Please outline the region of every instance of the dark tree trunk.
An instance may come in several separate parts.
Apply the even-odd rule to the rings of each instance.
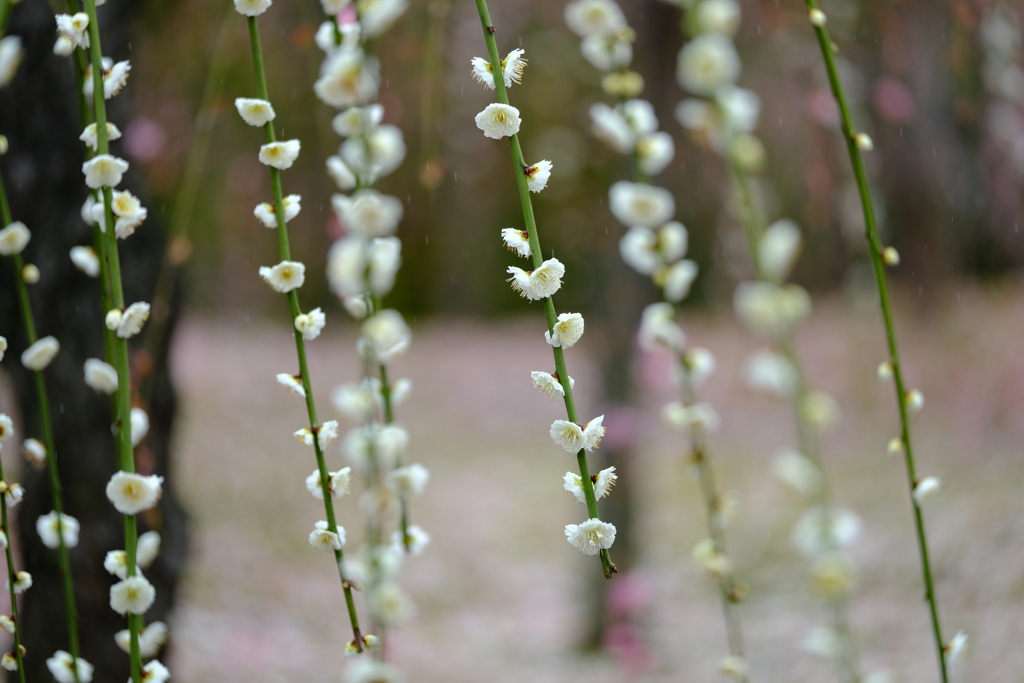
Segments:
[[[81,128],[70,60],[52,55],[56,21],[45,2],[25,2],[16,4],[7,33],[22,36],[27,54],[12,85],[0,92],[0,131],[10,139],[10,152],[0,160],[15,220],[23,221],[33,233],[23,257],[38,266],[43,277],[29,290],[40,336],[53,335],[61,342],[61,351],[45,373],[54,421],[56,451],[64,490],[65,510],[81,522],[81,540],[70,553],[80,619],[81,655],[96,667],[96,681],[122,681],[128,678],[128,657],[114,643],[114,633],[126,627],[126,620],[109,608],[109,589],[115,580],[102,569],[106,552],[125,547],[122,519],[105,497],[105,485],[116,469],[111,401],[83,384],[83,363],[88,357],[104,358],[103,317],[98,280],[89,279],[70,263],[70,247],[92,243],[92,230],[79,216],[86,193],[82,171]],[[173,306],[152,363],[138,356],[145,335],[133,339],[133,385],[140,369],[150,370],[151,397],[133,396],[132,403],[148,410],[151,426],[147,439],[135,450],[140,473],[165,476],[164,494],[159,507],[139,517],[139,530],[157,529],[162,534],[163,550],[146,574],[157,590],[157,601],[146,615],[146,622],[167,619],[186,551],[186,516],[174,492],[168,450],[177,399],[167,369],[167,350],[177,307]],[[46,473],[25,466],[22,476],[27,496],[17,512],[24,566],[34,577],[34,587],[23,596],[21,619],[28,680],[51,680],[44,661],[58,649],[69,650],[66,621],[56,552],[43,546],[35,530],[36,519],[53,508]],[[38,404],[31,374],[17,361],[27,342],[17,306],[10,259],[0,259],[0,331],[12,344],[5,361],[24,419],[23,436],[41,437]],[[150,207],[149,218],[132,237],[121,242],[121,261],[126,302],[150,301],[164,251],[164,233],[160,212]],[[105,53],[116,60],[130,58],[131,15],[137,3],[109,3],[99,10]],[[124,131],[129,121],[130,87],[107,105],[110,119]],[[140,173],[133,167],[122,184],[148,204]],[[112,153],[127,156],[115,142]]]

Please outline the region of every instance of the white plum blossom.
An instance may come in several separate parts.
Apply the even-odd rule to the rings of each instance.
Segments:
[[[407,149],[401,129],[392,125],[383,125],[367,133],[365,137],[346,140],[339,149],[339,156],[352,172],[361,177],[365,185],[391,173],[400,166],[406,155]]]
[[[149,303],[141,302],[135,302],[122,312],[121,316],[115,330],[118,337],[125,339],[131,338],[139,333],[149,317],[151,308]]]
[[[786,279],[800,251],[802,239],[799,229],[792,221],[783,219],[775,222],[764,232],[758,245],[758,263],[765,277],[773,282],[780,283]]]
[[[682,356],[681,370],[686,376],[690,384],[695,388],[699,388],[714,372],[717,366],[715,358],[709,350],[701,347],[695,347],[685,351]]]
[[[411,342],[411,331],[399,312],[393,309],[386,309],[378,312],[364,322],[361,329],[362,338],[366,343],[364,349],[380,362],[385,363],[395,356],[405,351]]]
[[[619,110],[627,123],[637,136],[651,135],[658,130],[658,122],[652,102],[636,98],[629,100],[622,104]]]
[[[598,500],[609,495],[612,486],[616,483],[617,477],[615,473],[615,467],[609,467],[599,472],[594,487],[595,500]],[[570,493],[581,503],[586,502],[582,478],[578,475],[571,472],[566,472],[563,478],[563,489]]]
[[[243,15],[253,17],[260,15],[266,11],[272,4],[273,0],[234,0],[234,6],[237,12]]]
[[[519,268],[511,266],[506,271],[514,276],[507,281],[512,282],[512,287],[524,297],[531,300],[538,300],[552,296],[561,286],[561,278],[565,273],[565,266],[555,258],[544,261],[535,271],[525,271]]]
[[[23,441],[23,449],[25,460],[40,469],[45,466],[47,455],[47,450],[44,444],[38,440],[30,438]],[[0,426],[0,432],[4,428]],[[0,421],[4,416],[0,416]]]
[[[397,197],[384,195],[373,189],[369,188],[358,191],[351,196],[335,195],[332,199],[332,207],[347,228],[365,238],[384,237],[394,233],[403,215],[403,204]]]
[[[24,489],[19,483],[13,483],[8,485],[8,487],[4,495],[4,499],[9,509],[16,506],[24,499]]]
[[[389,469],[405,451],[408,445],[409,436],[405,429],[399,425],[393,424],[383,425],[377,423],[352,430],[345,436],[344,449],[347,455],[353,463],[363,470],[369,470],[371,457],[376,459],[377,466],[383,469]]]
[[[915,486],[912,493],[914,500],[918,506],[923,505],[925,501],[935,495],[939,490],[941,486],[941,480],[936,477],[928,477],[918,482]]]
[[[304,398],[306,397],[306,393],[301,381],[301,376],[292,375],[285,373],[278,373],[276,376],[278,383],[291,391],[291,392]]]
[[[810,496],[820,490],[822,478],[819,468],[807,458],[793,449],[786,449],[776,455],[773,462],[773,471],[778,479],[791,487],[799,493],[805,496]]]
[[[404,496],[413,496],[422,493],[430,476],[428,469],[421,464],[416,463],[398,468],[388,473],[387,480],[387,485],[398,494]]]
[[[638,339],[640,346],[645,350],[650,351],[660,346],[679,352],[685,347],[686,336],[680,326],[674,321],[675,309],[671,304],[664,302],[659,302],[647,305],[642,313]]]
[[[375,129],[381,124],[384,114],[384,107],[377,103],[364,106],[350,107],[335,116],[332,121],[332,128],[340,137],[355,137],[364,136]]]
[[[134,473],[119,471],[112,476],[106,487],[106,495],[117,510],[123,514],[132,515],[153,508],[159,500],[162,494],[162,477],[154,475],[145,476]]]
[[[652,229],[664,224],[670,220],[675,211],[674,198],[668,190],[646,184],[618,181],[609,189],[609,203],[611,211],[620,222],[627,227],[640,226]]]
[[[405,679],[400,670],[392,665],[384,663],[372,658],[363,658],[357,660],[347,668],[345,683],[405,683]]]
[[[24,54],[22,47],[22,41],[20,37],[12,35],[0,38],[0,88],[4,88],[12,81]]]
[[[46,662],[47,667],[51,674],[58,683],[90,683],[93,677],[94,667],[88,662],[81,658],[75,658],[69,653],[59,649]]]
[[[261,146],[259,154],[259,161],[264,164],[280,170],[285,170],[290,168],[298,157],[301,149],[301,142],[297,139],[293,139],[286,141],[268,143]]]
[[[295,329],[300,332],[304,340],[310,341],[316,339],[320,334],[325,326],[326,320],[325,315],[321,308],[317,307],[308,313],[301,314],[295,318],[294,323]]]
[[[389,28],[405,11],[408,6],[408,0],[363,0],[358,3],[359,13],[359,23],[365,36],[371,38],[379,35]]]
[[[22,594],[33,586],[33,580],[31,574],[26,571],[19,571],[15,574],[15,578],[13,586],[15,594]],[[9,579],[5,584],[5,588],[10,589],[11,584]]]
[[[41,371],[47,367],[60,350],[60,344],[53,336],[48,336],[38,340],[30,346],[22,353],[21,358],[22,365],[30,370],[37,371]]]
[[[110,608],[121,615],[130,614],[143,615],[152,605],[155,600],[156,592],[151,583],[141,574],[128,577],[113,585],[110,590]]]
[[[538,371],[532,371],[531,374],[532,381],[534,386],[541,390],[550,400],[554,401],[560,398],[564,398],[564,390],[558,378],[546,372]],[[574,378],[569,377],[570,390],[574,385]]]
[[[0,255],[9,256],[19,254],[24,250],[31,238],[31,234],[23,222],[17,221],[9,224],[2,230],[0,230]]]
[[[328,488],[332,499],[341,498],[350,491],[351,467],[345,467],[337,471],[332,471],[328,472]],[[307,489],[313,497],[322,500],[323,498],[323,490],[321,484],[320,470],[316,469],[306,479],[305,483]]]
[[[575,454],[582,449],[587,451],[591,451],[597,448],[606,431],[603,424],[603,415],[590,421],[584,426],[565,420],[555,420],[552,424],[550,430],[550,436],[556,443],[569,453]]]
[[[740,76],[741,62],[733,44],[727,37],[713,33],[708,33],[699,36],[690,41],[680,50],[677,66],[677,79],[683,88],[696,95],[711,96],[721,87],[734,84]]]
[[[629,29],[625,27],[612,33],[596,34],[585,37],[581,43],[581,53],[590,64],[601,71],[611,71],[628,66],[632,60],[633,55],[632,44],[635,34]]]
[[[0,360],[1,362],[8,347],[8,343],[6,338],[0,335]]]
[[[62,540],[65,547],[72,548],[78,545],[80,527],[79,522],[68,514],[59,514],[55,510],[41,516],[37,519],[36,528],[38,535],[45,546],[52,549],[59,548]]]
[[[591,133],[615,152],[622,154],[632,153],[636,144],[636,133],[624,116],[618,110],[603,103],[596,103],[591,106],[589,113],[592,124]]]
[[[103,77],[104,99],[110,99],[118,94],[126,84],[131,70],[131,65],[129,61],[116,62],[110,69],[104,69]],[[91,97],[93,93],[89,92],[87,96]],[[92,83],[91,78],[88,83]]]
[[[520,83],[523,71],[527,61],[521,57],[526,51],[520,48],[509,53],[505,59],[501,61],[501,66],[505,88],[511,87],[513,83]],[[471,59],[473,78],[491,90],[495,90],[495,83],[491,64],[483,58],[475,57]]]
[[[564,15],[565,22],[572,31],[582,38],[595,35],[603,35],[611,33],[626,26],[626,20],[620,7],[611,0],[574,0],[565,6]]]
[[[500,139],[504,137],[518,134],[521,124],[520,113],[518,109],[509,105],[497,103],[491,103],[474,118],[478,128],[483,131],[486,137],[494,139]]]
[[[417,525],[412,525],[407,527],[406,532],[406,539],[403,539],[401,530],[396,530],[392,535],[392,548],[399,552],[413,556],[420,554],[430,542],[430,535]]]
[[[616,532],[615,526],[595,518],[591,518],[579,525],[572,524],[566,525],[564,532],[568,541],[581,552],[586,555],[598,555],[601,550],[610,548],[614,543]]]
[[[416,613],[416,608],[409,597],[395,582],[385,582],[373,588],[368,595],[368,602],[371,611],[378,621],[385,625],[394,625],[413,618]]]
[[[354,189],[357,185],[357,180],[354,173],[342,159],[338,156],[332,156],[327,158],[326,163],[327,172],[332,179],[341,191],[348,191]]]
[[[780,286],[767,282],[744,281],[738,286],[734,294],[734,306],[737,316],[754,331],[773,338],[786,333],[807,316],[811,310],[811,299],[805,289],[793,284]]]
[[[546,186],[551,174],[552,166],[552,162],[547,160],[543,160],[526,168],[524,172],[527,178],[528,189],[532,192],[537,193],[543,190]]]
[[[376,97],[379,85],[379,62],[374,58],[367,57],[361,49],[339,49],[331,54],[323,63],[320,76],[314,85],[314,90],[317,96],[328,105],[341,108],[364,104]]]
[[[345,543],[345,530],[341,527],[337,527],[338,531],[337,533],[330,531],[328,522],[321,520],[316,523],[314,529],[309,536],[309,542],[311,546],[320,551],[326,553],[331,553],[342,549]]]
[[[529,241],[529,236],[527,231],[514,228],[506,228],[502,230],[502,238],[506,246],[511,250],[524,257],[529,258],[532,253]]]
[[[150,425],[148,415],[144,409],[136,407],[130,409],[130,428],[131,440],[133,447],[138,445],[145,438],[148,433]]]
[[[557,320],[551,331],[545,331],[545,341],[553,347],[570,348],[581,338],[584,332],[584,319],[580,313],[563,313],[558,315]]]
[[[141,683],[166,683],[170,678],[170,673],[166,666],[157,660],[153,660],[142,666],[141,677]]]
[[[741,15],[741,9],[737,0],[701,0],[694,9],[696,16],[696,22],[700,29],[701,33],[714,33],[729,37],[734,36],[739,26]]]
[[[962,630],[957,632],[949,642],[943,649],[943,655],[945,656],[947,664],[951,666],[957,662],[966,649],[968,638],[968,634]]]
[[[84,130],[79,139],[96,152],[98,145],[98,131],[95,123],[90,123]],[[115,124],[107,122],[106,127],[108,141],[116,140],[122,137],[122,133]]]
[[[301,262],[291,261],[283,261],[272,267],[263,266],[259,268],[259,275],[271,288],[280,293],[287,293],[302,286],[305,278],[305,266]]]
[[[124,160],[108,154],[99,154],[83,164],[82,168],[87,186],[92,189],[99,189],[103,187],[116,187],[121,181],[124,173],[128,170],[129,164]]]
[[[401,242],[395,237],[375,238],[368,243],[360,237],[353,235],[337,240],[328,252],[327,275],[332,291],[342,298],[347,310],[355,317],[363,319],[368,311],[364,294],[368,291],[381,297],[392,289],[401,263]]]
[[[791,534],[791,541],[796,549],[806,556],[811,557],[832,553],[850,544],[859,534],[861,523],[856,514],[848,510],[833,507],[825,508],[817,506],[807,510],[796,523]]]
[[[144,569],[148,568],[156,559],[159,554],[161,546],[161,538],[160,533],[154,530],[150,530],[140,535],[137,540],[136,555],[136,561],[138,566]]]
[[[703,402],[690,405],[685,405],[677,400],[665,405],[662,410],[662,416],[667,423],[681,432],[697,436],[707,435],[717,430],[720,424],[720,419],[717,413],[711,405]]]
[[[756,128],[761,109],[761,101],[758,95],[751,90],[731,85],[726,85],[717,90],[714,98],[720,111],[722,122],[727,130],[732,134],[743,133],[750,133]]]
[[[686,298],[698,274],[699,268],[695,261],[684,259],[671,266],[665,275],[663,288],[665,297],[670,302],[677,303]]]
[[[648,176],[654,176],[660,174],[672,161],[675,155],[675,147],[673,138],[667,132],[659,131],[638,138],[636,146],[637,159],[640,170]]]
[[[273,203],[264,202],[257,205],[254,210],[254,216],[260,220],[267,228],[277,228],[276,207]],[[285,216],[285,223],[289,222],[299,214],[301,210],[301,195],[291,194],[283,198],[283,204]]]
[[[796,370],[787,358],[770,351],[758,351],[751,355],[744,367],[743,373],[746,383],[751,389],[768,393],[784,398],[792,396],[797,387],[798,377]]]
[[[168,633],[168,626],[163,621],[154,621],[146,626],[144,630],[139,634],[139,647],[140,655],[144,658],[150,658],[155,656],[166,641]],[[114,639],[119,648],[126,652],[130,652],[130,633],[127,629],[115,633]]]
[[[274,120],[276,116],[275,110],[269,101],[255,98],[236,98],[234,103],[239,114],[246,124],[253,126],[263,126],[267,123]]]
[[[336,387],[331,394],[331,401],[335,408],[347,417],[357,422],[368,422],[372,419],[379,407],[378,402],[378,388],[372,384],[370,380],[375,380],[379,383],[375,378],[367,378],[359,384],[347,384]]]
[[[296,431],[293,435],[300,443],[310,447],[314,446],[314,432],[316,435],[316,442],[319,446],[321,450],[325,449],[331,442],[337,438],[337,431],[338,425],[337,421],[332,420],[324,423],[313,431],[308,428],[304,428]]]

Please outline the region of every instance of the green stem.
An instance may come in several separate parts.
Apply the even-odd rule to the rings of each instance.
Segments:
[[[4,534],[8,537],[5,546],[5,551],[8,570],[9,593],[11,608],[11,618],[15,625],[14,634],[14,654],[18,668],[20,683],[26,683],[20,638],[21,627],[17,612],[17,596],[15,591],[16,573],[14,569],[14,561],[11,546],[11,538],[6,497],[6,493],[0,493],[0,521]],[[0,481],[3,481],[3,474],[2,463],[0,463]]]
[[[882,311],[900,421],[908,488],[913,509],[916,534],[926,598],[928,602],[934,640],[942,683],[949,683],[944,645],[923,518],[920,506],[913,496],[917,481],[915,463],[911,441],[907,407],[905,401],[906,393],[897,344],[896,334],[881,245],[868,182],[860,149],[856,142],[856,133],[846,96],[835,63],[831,39],[825,24],[814,28],[826,68],[831,89],[840,109],[843,133],[858,189],[865,222],[867,242],[878,290],[880,306]],[[816,0],[804,0],[809,11],[821,11]]]
[[[533,261],[535,268],[539,268],[543,261],[538,231],[525,173],[526,165],[517,135],[510,135],[509,142],[513,164]],[[501,61],[494,36],[495,32],[485,0],[475,0],[482,27],[494,78],[496,94],[499,104],[510,105],[501,68]],[[565,365],[563,349],[559,347],[552,347],[557,376],[564,390],[564,401],[569,421],[579,424],[568,373]],[[580,448],[577,457],[589,518],[600,519],[585,450]],[[600,551],[600,559],[605,577],[610,579],[617,571],[607,548]],[[544,298],[544,308],[549,332],[553,331],[557,318],[553,298]]]
[[[58,514],[58,558],[65,602],[70,653],[76,661],[80,656],[77,607],[75,601],[73,579],[68,550],[63,537],[62,518],[64,512],[62,489],[58,468],[56,449],[47,389],[42,371],[33,371],[42,428],[43,441],[48,453],[47,466],[54,511]],[[14,255],[15,279],[20,311],[29,347],[38,340],[35,322],[27,287],[22,276],[24,264],[20,253]],[[2,175],[0,173],[0,217],[6,226],[13,221]],[[72,671],[78,682],[77,664]]]
[[[13,0],[0,0],[0,36],[3,35],[13,7]]]
[[[115,394],[116,414],[116,439],[119,469],[134,474],[135,466],[130,424],[131,386],[127,340],[113,336],[115,365],[118,377],[118,388]],[[89,17],[90,53],[93,84],[93,107],[97,138],[97,154],[109,154],[109,146],[102,66],[102,49],[95,0],[84,0],[85,10]],[[105,208],[105,262],[108,270],[110,303],[112,308],[124,310],[124,300],[114,216],[112,210],[112,190],[108,187],[102,187],[102,196]],[[135,576],[137,571],[136,562],[137,527],[135,515],[124,515],[125,543],[127,576]],[[141,657],[138,643],[140,619],[136,616],[128,616],[130,640],[130,671],[132,683],[141,683]]]
[[[313,442],[318,467],[328,530],[334,533],[338,532],[332,496],[330,490],[330,477],[317,434],[319,426],[306,356],[304,341],[301,333],[290,323],[294,335],[301,379],[304,390],[310,429],[314,434]],[[270,172],[275,208],[280,257],[284,261],[290,260],[290,250],[285,215],[284,199],[279,169],[271,167]],[[269,99],[258,24],[255,17],[247,17],[258,97],[269,102]],[[334,551],[356,647],[361,652],[363,647],[358,617],[352,593],[352,586],[346,575],[343,550]],[[291,290],[288,294],[291,323],[302,312],[296,290]],[[265,126],[266,143],[273,143],[276,139],[273,123],[269,121]]]

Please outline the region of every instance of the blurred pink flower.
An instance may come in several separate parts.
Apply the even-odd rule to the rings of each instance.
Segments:
[[[127,128],[124,135],[124,145],[129,155],[135,159],[146,162],[154,160],[162,151],[166,142],[166,135],[162,125],[155,120],[139,117],[132,121]]]
[[[890,76],[883,76],[875,81],[872,90],[872,102],[879,115],[890,122],[899,123],[907,123],[914,119],[916,111],[914,99],[908,88],[899,80]]]

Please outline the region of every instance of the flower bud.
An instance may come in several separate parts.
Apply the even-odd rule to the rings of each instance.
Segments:
[[[862,151],[871,151],[873,148],[873,140],[865,133],[861,132],[854,135],[854,141],[857,147]]]
[[[121,320],[122,312],[117,309],[112,309],[105,315],[105,325],[110,331],[116,330]]]
[[[827,22],[827,18],[824,12],[817,8],[813,8],[808,13],[808,17],[811,24],[818,27],[823,27]]]
[[[899,254],[895,248],[890,246],[883,249],[882,254],[882,259],[885,264],[889,266],[897,266],[900,262],[900,258]]]
[[[27,284],[34,284],[38,282],[40,278],[40,272],[38,268],[35,264],[26,264],[22,270],[22,279]]]

